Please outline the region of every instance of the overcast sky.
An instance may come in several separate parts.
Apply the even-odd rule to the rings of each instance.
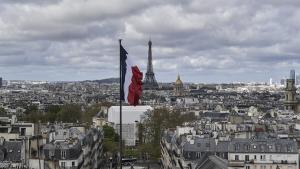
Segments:
[[[275,80],[288,76],[290,68],[300,72],[300,1],[294,0],[166,0],[27,0],[1,0],[0,7],[0,75],[5,79],[51,80],[75,80],[98,79],[118,76],[118,38],[122,38],[124,46],[143,72],[146,73],[147,55],[147,43],[150,37],[153,43],[153,54],[154,70],[158,81],[175,81],[179,72],[184,82],[222,82],[245,81],[268,81],[271,76]]]

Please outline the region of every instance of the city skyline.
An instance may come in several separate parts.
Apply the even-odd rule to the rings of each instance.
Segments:
[[[261,2],[257,0],[249,2],[233,1],[192,1],[185,3],[178,1],[129,1],[125,4],[118,0],[108,2],[93,0],[80,0],[75,2],[70,0],[43,1],[33,0],[24,2],[4,0],[0,5],[0,78],[11,80],[39,80],[58,81],[91,80],[118,77],[118,39],[122,38],[129,55],[133,57],[145,75],[147,64],[147,42],[151,38],[153,45],[153,63],[155,75],[158,82],[174,82],[179,72],[183,82],[213,83],[230,82],[238,81],[243,82],[255,81],[260,82],[268,82],[271,77],[275,82],[289,75],[289,70],[294,69],[300,73],[298,41],[300,34],[299,10],[300,2],[289,0],[284,2],[277,0]]]

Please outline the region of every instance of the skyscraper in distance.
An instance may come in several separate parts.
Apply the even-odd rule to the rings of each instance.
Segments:
[[[300,85],[300,75],[299,73],[296,77],[296,85]]]
[[[295,70],[293,69],[291,70],[290,71],[290,79],[296,80],[295,79]]]

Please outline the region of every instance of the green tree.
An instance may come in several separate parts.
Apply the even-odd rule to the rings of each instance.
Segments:
[[[45,116],[45,122],[53,122],[57,120],[58,111],[59,113],[61,109],[61,106],[57,105],[50,105],[48,109]]]
[[[105,153],[109,153],[113,154],[117,152],[118,150],[118,143],[111,140],[105,139],[104,138],[103,146],[103,150]]]
[[[25,120],[33,123],[37,123],[38,121],[43,119],[43,117],[41,116],[43,116],[40,112],[36,111],[32,112],[28,114],[25,116]]]
[[[115,138],[117,134],[115,132],[113,127],[106,125],[103,126],[104,138],[108,139],[115,140]]]
[[[150,113],[147,114],[147,117],[142,124],[142,127],[138,127],[143,131],[138,131],[142,133],[138,137],[143,137],[141,146],[139,152],[143,154],[148,153],[151,157],[152,158],[159,158],[160,156],[160,142],[162,134],[163,131],[168,128],[174,128],[181,125],[185,122],[190,122],[195,120],[195,117],[193,113],[181,114],[181,112],[176,110],[172,111],[166,108],[158,108],[160,109],[155,109]]]
[[[57,119],[58,121],[69,122],[76,122],[81,120],[82,115],[81,106],[76,104],[69,104],[62,106],[60,111],[57,114]]]
[[[125,147],[125,151],[124,155],[125,157],[136,158],[138,157],[138,150],[135,148],[127,147],[126,149]]]
[[[103,150],[104,152],[113,154],[117,152],[118,150],[118,145],[119,137],[117,133],[116,134],[114,128],[110,127],[112,126],[104,125],[106,126],[103,126],[104,137]]]
[[[7,115],[7,114],[4,108],[2,107],[0,107],[0,116],[4,116]]]
[[[94,117],[101,109],[101,104],[94,104],[91,106],[87,107],[82,118],[82,121],[91,123],[92,121],[92,117]]]
[[[38,111],[38,107],[35,105],[30,105],[25,108],[27,110],[23,113],[28,114],[29,114],[33,112],[37,112]]]

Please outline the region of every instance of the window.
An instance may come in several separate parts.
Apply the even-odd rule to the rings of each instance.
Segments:
[[[76,166],[75,165],[75,162],[73,160],[72,162],[72,167]]]
[[[266,155],[261,155],[260,158],[262,160],[266,160]]]
[[[257,159],[255,154],[254,157],[255,161]]]
[[[239,144],[235,144],[235,150],[239,150],[240,146]]]
[[[246,169],[250,169],[250,166],[246,166]]]
[[[190,158],[190,152],[187,153],[188,158]]]
[[[65,167],[65,162],[61,162],[61,167]]]
[[[279,144],[276,145],[276,150],[277,152],[281,151],[281,145]]]
[[[260,168],[262,169],[266,169],[266,166],[265,165],[261,165]]]
[[[287,151],[290,152],[292,151],[292,146],[291,145],[287,145]]]
[[[250,145],[246,145],[246,150],[249,151],[250,149]]]
[[[54,157],[54,152],[56,151],[52,150],[49,150],[49,155],[50,157]]]
[[[245,161],[251,161],[249,159],[249,155],[245,155]]]
[[[64,160],[66,157],[66,150],[62,150],[61,152],[61,156]]]
[[[235,155],[235,160],[239,160],[239,156],[237,155]]]
[[[201,143],[197,143],[197,147],[200,147],[201,145]]]
[[[206,143],[206,147],[210,147],[210,143]]]
[[[21,134],[19,135],[24,136],[25,136],[26,132],[26,128],[21,128]]]

